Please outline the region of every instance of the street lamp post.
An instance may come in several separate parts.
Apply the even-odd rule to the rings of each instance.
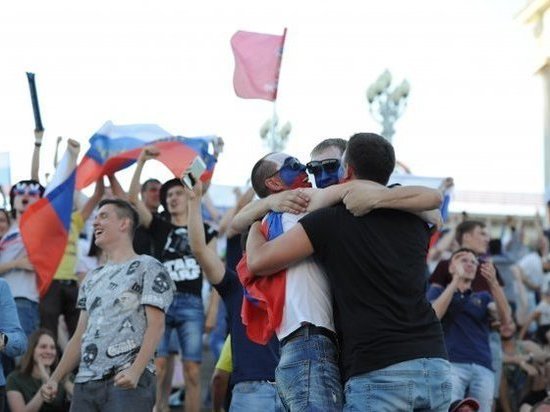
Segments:
[[[285,146],[292,129],[291,123],[289,122],[285,123],[283,126],[279,127],[279,120],[277,115],[274,115],[272,119],[268,119],[262,126],[260,130],[260,135],[262,139],[266,144],[271,152],[277,152],[282,151]]]
[[[383,129],[381,134],[389,141],[392,142],[393,135],[395,134],[394,124],[403,113],[406,107],[408,97],[410,90],[410,86],[408,80],[403,80],[398,86],[391,88],[392,78],[391,73],[386,69],[374,83],[369,86],[366,95],[369,105],[369,109],[371,114],[376,121],[381,124]]]

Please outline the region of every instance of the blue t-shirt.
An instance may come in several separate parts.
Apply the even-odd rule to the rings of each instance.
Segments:
[[[231,384],[234,385],[240,382],[260,380],[265,380],[274,381],[275,377],[275,369],[279,361],[279,343],[275,335],[271,339],[266,346],[260,345],[253,342],[247,337],[245,328],[241,319],[241,311],[243,296],[243,288],[235,272],[231,270],[227,269],[223,279],[219,284],[213,285],[222,298],[226,307],[229,317],[229,324],[231,339],[233,370],[231,377]]]
[[[463,293],[457,290],[453,296],[446,313],[441,320],[446,345],[450,361],[457,363],[472,363],[483,366],[492,370],[491,353],[489,343],[489,316],[487,306],[493,300],[491,295],[488,291],[474,292],[469,290]],[[431,302],[438,298],[444,290],[443,287],[431,285],[427,293],[427,298]]]

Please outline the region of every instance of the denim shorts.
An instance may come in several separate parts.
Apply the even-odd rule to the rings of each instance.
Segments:
[[[164,335],[157,349],[157,357],[165,357],[172,353],[170,349],[170,343],[172,331],[176,332],[180,347],[181,356],[184,361],[189,361],[202,362],[202,336],[204,332],[204,326],[205,320],[204,309],[201,297],[186,293],[176,293],[165,317],[165,328]]]
[[[38,329],[40,321],[39,307],[38,303],[25,298],[15,298],[16,307],[20,323],[23,330],[27,337],[31,335],[35,331]]]

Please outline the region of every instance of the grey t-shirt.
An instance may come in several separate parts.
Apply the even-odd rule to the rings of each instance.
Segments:
[[[80,383],[103,378],[105,374],[125,368],[131,365],[140,350],[147,324],[144,305],[154,306],[166,312],[172,301],[175,286],[162,264],[150,256],[141,255],[124,263],[118,264],[108,264],[89,272],[80,288],[77,304],[77,308],[88,311],[87,328],[82,338],[81,359],[75,382]],[[154,373],[153,358],[146,367]]]

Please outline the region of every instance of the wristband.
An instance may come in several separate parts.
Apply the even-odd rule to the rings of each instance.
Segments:
[[[34,143],[35,147],[41,147],[41,143],[36,142]]]

